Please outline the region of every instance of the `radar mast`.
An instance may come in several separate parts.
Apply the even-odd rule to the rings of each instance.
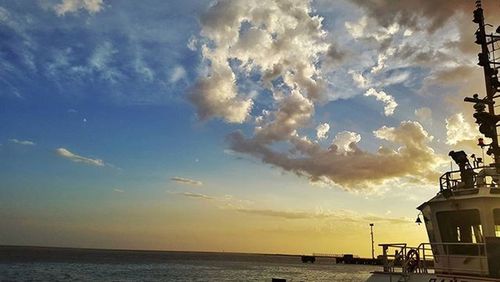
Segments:
[[[485,145],[480,142],[479,146],[490,146],[486,153],[493,158],[494,163],[490,165],[495,167],[498,173],[500,173],[500,151],[498,143],[497,123],[500,121],[500,115],[495,115],[495,99],[500,97],[500,83],[498,77],[498,71],[500,67],[500,57],[497,57],[500,50],[498,43],[500,40],[500,26],[496,30],[496,35],[492,33],[487,34],[486,27],[493,27],[485,23],[484,12],[482,8],[481,0],[477,0],[475,9],[473,15],[473,22],[479,25],[475,34],[476,39],[475,43],[481,46],[481,51],[478,55],[478,65],[483,68],[486,90],[486,96],[480,99],[478,94],[474,94],[473,97],[466,97],[464,101],[474,103],[474,108],[476,111],[473,115],[479,127],[479,131],[486,137],[492,140],[490,144]]]

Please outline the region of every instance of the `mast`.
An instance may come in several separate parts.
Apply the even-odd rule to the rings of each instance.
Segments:
[[[492,140],[489,148],[487,154],[493,157],[494,162],[493,164],[496,168],[498,173],[500,173],[500,151],[498,143],[498,139],[497,124],[500,119],[500,115],[495,115],[495,99],[500,97],[495,93],[500,92],[500,83],[498,79],[498,70],[500,67],[500,62],[496,61],[500,59],[495,57],[495,51],[498,51],[500,48],[495,46],[495,42],[500,41],[500,35],[486,34],[486,26],[492,26],[485,23],[484,15],[482,7],[481,0],[476,0],[476,8],[473,14],[473,22],[478,24],[478,29],[475,34],[476,38],[475,43],[481,46],[481,51],[478,55],[479,60],[478,65],[483,68],[486,90],[486,96],[480,100],[477,94],[473,95],[473,98],[467,97],[463,100],[467,102],[472,102],[476,111],[473,116],[476,118],[476,123],[479,124],[479,131],[485,136]],[[495,32],[500,33],[500,26]],[[487,104],[488,112],[485,111]]]

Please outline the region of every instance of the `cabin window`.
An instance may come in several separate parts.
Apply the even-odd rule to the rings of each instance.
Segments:
[[[483,235],[479,212],[478,210],[462,210],[460,211],[453,211],[439,212],[436,214],[438,221],[439,228],[442,240],[445,243],[483,243]],[[469,245],[449,245],[444,249],[447,249],[449,254],[456,254],[477,255],[477,248]],[[499,217],[500,215],[500,209],[499,211]],[[500,222],[499,227],[500,229]]]
[[[494,217],[495,231],[495,235],[496,237],[500,237],[500,209],[494,209]]]

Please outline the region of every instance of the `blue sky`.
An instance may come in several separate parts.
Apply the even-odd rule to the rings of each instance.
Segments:
[[[367,222],[376,221],[387,240],[392,238],[389,231],[397,226],[411,228],[416,206],[437,191],[437,175],[449,166],[446,153],[457,144],[477,153],[473,144],[478,136],[468,106],[460,103],[464,96],[482,90],[481,72],[476,66],[469,16],[472,8],[462,3],[454,8],[441,3],[437,12],[427,9],[433,1],[426,1],[418,8],[407,0],[392,6],[390,1],[369,2],[355,1],[272,1],[259,5],[254,1],[161,1],[43,0],[35,1],[0,1],[0,224],[0,244],[20,244],[159,249],[282,252],[349,250],[368,253],[364,247],[338,246],[333,238],[341,232],[337,218],[350,219],[346,232],[363,236]],[[303,240],[292,247],[275,245],[274,227],[282,231],[290,242],[313,227],[325,238],[314,244]],[[419,228],[413,240],[425,240],[425,233]],[[250,243],[231,239],[247,236]],[[209,226],[220,223],[219,232]],[[132,226],[144,226],[144,234]],[[202,241],[193,232],[206,235]],[[122,234],[127,238],[112,240]]]

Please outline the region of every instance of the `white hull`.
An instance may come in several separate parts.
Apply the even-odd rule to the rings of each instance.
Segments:
[[[391,272],[393,273],[385,272],[375,272],[370,276],[366,282],[500,282],[500,279],[481,277],[468,276],[456,275],[434,274],[415,273],[407,274],[399,273]]]

